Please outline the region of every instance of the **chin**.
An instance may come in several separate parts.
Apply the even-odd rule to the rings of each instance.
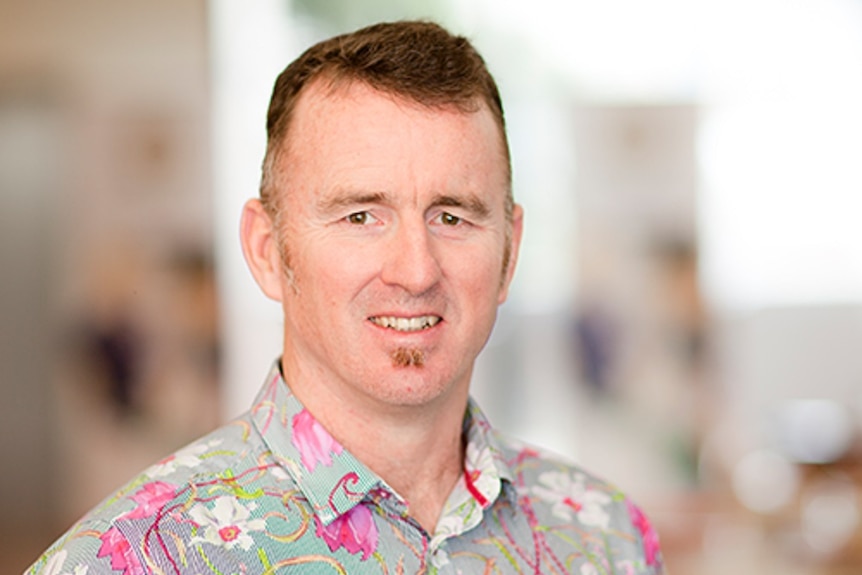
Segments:
[[[418,407],[430,404],[451,392],[456,385],[447,378],[435,377],[428,373],[426,366],[418,367],[412,366],[395,368],[384,377],[378,379],[369,391],[375,397],[381,402],[392,406],[411,407]]]

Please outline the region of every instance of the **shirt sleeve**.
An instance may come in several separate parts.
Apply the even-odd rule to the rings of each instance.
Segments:
[[[96,535],[85,532],[74,533],[70,531],[47,550],[30,566],[24,575],[110,575],[115,572],[112,566],[112,557],[109,553],[99,555],[103,543]],[[119,561],[117,567],[128,563]]]

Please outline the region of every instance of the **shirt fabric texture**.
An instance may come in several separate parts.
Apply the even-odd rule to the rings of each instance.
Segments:
[[[453,574],[496,573],[606,575],[663,574],[658,538],[643,513],[615,487],[562,460],[506,438],[492,428],[472,399],[464,417],[465,471],[446,502],[434,533],[428,533],[409,516],[408,503],[380,478],[334,440],[291,392],[276,363],[248,413],[152,466],[89,513],[56,542],[28,571],[28,575],[250,574]]]

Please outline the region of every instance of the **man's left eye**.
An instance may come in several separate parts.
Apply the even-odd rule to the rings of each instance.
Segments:
[[[359,225],[363,225],[371,223],[373,221],[373,217],[366,211],[356,212],[351,214],[346,217],[347,222],[352,224]]]
[[[448,226],[455,226],[461,223],[462,219],[459,217],[454,215],[447,212],[443,212],[440,217],[442,224]]]

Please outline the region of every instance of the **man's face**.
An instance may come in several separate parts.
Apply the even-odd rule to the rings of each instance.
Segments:
[[[516,207],[512,233],[507,234],[505,202],[508,187],[507,170],[498,128],[487,108],[467,114],[451,110],[433,110],[386,95],[359,83],[328,92],[312,84],[296,106],[285,151],[279,161],[278,200],[282,215],[278,235],[289,270],[282,279],[281,298],[285,316],[284,369],[341,398],[380,402],[390,405],[423,405],[457,390],[466,395],[474,360],[489,337],[499,304],[505,300],[520,237],[520,207]],[[508,236],[512,256],[508,269],[503,269]]]

